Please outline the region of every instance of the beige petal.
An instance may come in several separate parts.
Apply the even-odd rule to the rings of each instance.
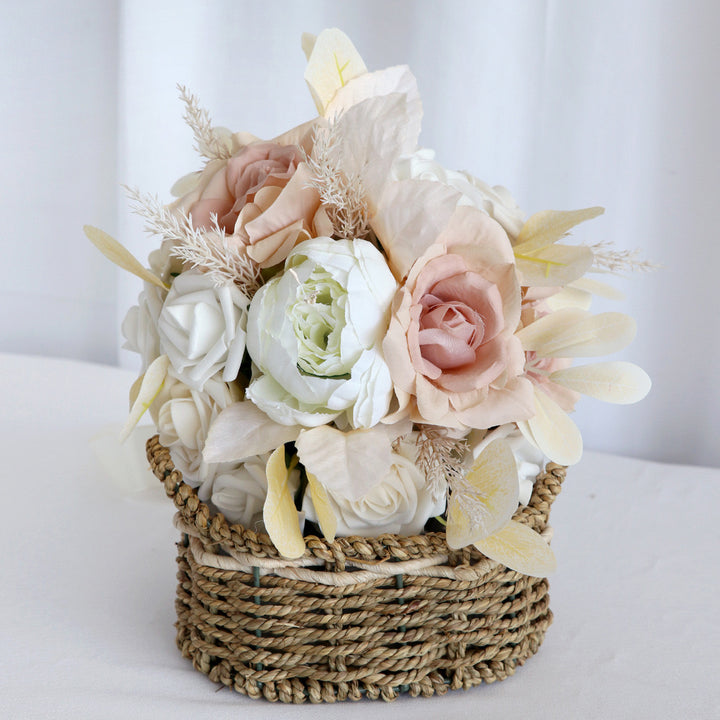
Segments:
[[[390,471],[392,463],[392,443],[388,435],[388,426],[380,425],[368,430],[358,430],[344,432],[326,425],[302,431],[296,441],[298,456],[308,472],[313,474],[323,486],[339,496],[354,501],[366,495],[369,490],[386,477]]]
[[[556,211],[548,210],[537,213],[530,217],[521,230],[515,245],[516,252],[522,254],[533,253],[554,243],[565,235],[574,227],[582,222],[596,217],[605,212],[602,207],[592,207],[574,211]]]
[[[572,465],[578,462],[582,455],[583,445],[581,433],[573,421],[562,408],[545,393],[536,388],[535,395],[535,415],[526,421],[532,438],[537,446],[551,461],[564,465]]]
[[[557,565],[556,559],[552,550],[544,538],[527,526],[512,520],[499,531],[481,541],[474,543],[478,550],[488,557],[522,574],[537,577],[545,577],[555,572]]]
[[[573,246],[556,244],[548,246],[532,253],[522,253],[515,247],[516,266],[523,286],[547,287],[564,286],[582,277],[592,266],[594,256],[591,250],[584,246]]]
[[[261,455],[297,438],[302,428],[295,425],[282,425],[273,421],[251,401],[245,400],[230,405],[221,412],[211,425],[203,452],[203,458],[207,463],[234,462],[256,455]]]
[[[163,289],[170,288],[164,282],[153,273],[142,265],[123,245],[106,233],[98,228],[86,224],[83,229],[89,240],[110,260],[127,271]]]
[[[312,501],[318,520],[323,535],[328,542],[334,542],[337,529],[337,520],[331,506],[326,490],[312,473],[306,473],[308,482],[308,487]]]
[[[317,38],[314,34],[305,32],[301,36],[301,45],[303,52],[306,56],[306,60],[310,61],[309,60]]]
[[[619,313],[603,313],[596,315],[589,315],[580,310],[567,308],[552,313],[525,327],[516,334],[520,339],[525,350],[534,350],[540,357],[590,357],[610,354],[624,348],[635,338],[636,324],[632,317]]]
[[[630,404],[642,400],[649,392],[652,383],[646,372],[633,363],[618,361],[572,367],[554,372],[550,376],[551,381],[575,391],[603,401],[620,404]]]
[[[327,106],[339,88],[343,87],[352,78],[367,72],[367,69],[361,57],[348,37],[337,28],[323,30],[315,40],[308,61],[304,76],[316,105],[319,114],[324,115]],[[306,49],[310,43],[304,43]]]
[[[145,412],[150,406],[162,388],[166,378],[170,362],[167,355],[162,355],[152,362],[148,367],[142,379],[127,420],[121,432],[120,441],[126,440]],[[137,386],[137,380],[133,387]]]
[[[404,180],[391,183],[386,187],[379,204],[378,210],[371,223],[379,240],[387,254],[391,269],[398,279],[404,278],[417,258],[425,252],[436,240],[451,218],[461,195],[452,188],[441,183],[424,180]]]
[[[518,507],[519,486],[516,462],[509,444],[504,439],[498,439],[488,445],[475,462],[465,478],[466,488],[455,486],[449,500],[446,533],[447,542],[451,548],[458,549],[478,541],[492,534],[505,525]]]
[[[305,553],[305,544],[300,528],[297,511],[295,507],[288,482],[289,473],[285,463],[285,453],[284,446],[280,446],[272,454],[268,460],[266,467],[268,490],[263,509],[263,519],[265,527],[274,545],[283,556],[292,559],[300,558]]]

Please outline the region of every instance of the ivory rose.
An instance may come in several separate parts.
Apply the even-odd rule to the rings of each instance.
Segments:
[[[392,455],[392,463],[388,473],[379,479],[359,498],[351,498],[331,487],[325,486],[330,508],[337,521],[336,536],[376,536],[383,533],[394,533],[402,535],[412,535],[421,533],[428,518],[442,514],[445,508],[445,497],[434,500],[431,486],[427,483],[424,475],[415,464],[416,445],[414,441],[402,440]],[[303,508],[308,519],[317,522],[318,518],[309,493],[305,493]]]
[[[121,330],[126,342],[122,347],[141,355],[141,372],[145,371],[148,367],[160,354],[160,341],[157,328],[158,318],[162,308],[165,292],[155,285],[145,282],[144,287],[138,298],[138,305],[131,307],[128,311],[122,323]]]
[[[300,126],[272,141],[261,141],[245,134],[232,135],[227,142],[231,158],[210,160],[202,172],[179,181],[175,189],[186,191],[172,207],[191,216],[194,228],[211,229],[212,216],[216,216],[221,229],[247,248],[248,255],[264,268],[281,263],[294,245],[307,238],[328,231],[328,221],[321,207],[319,193],[309,185],[311,177],[308,167],[303,161],[303,152],[312,149],[312,133],[317,120]]]
[[[383,348],[400,404],[399,414],[408,413],[416,421],[457,428],[486,428],[530,417],[534,411],[532,385],[523,375],[525,357],[521,344],[514,334],[520,321],[521,293],[514,266],[513,251],[507,236],[497,223],[475,207],[459,207],[454,212],[447,227],[413,265],[405,283],[394,299],[392,316]]]
[[[193,388],[200,391],[206,381],[217,372],[222,372],[223,380],[229,382],[237,377],[245,349],[245,332],[249,300],[234,284],[217,286],[211,276],[198,270],[188,270],[175,278],[157,319],[157,326],[161,351],[167,354],[177,375]]]
[[[209,379],[202,390],[192,389],[170,370],[162,387],[149,409],[158,431],[160,443],[169,448],[174,464],[183,474],[184,481],[193,486],[199,486],[210,479],[218,472],[228,468],[230,464],[208,464],[203,461],[202,453],[210,426],[221,410],[240,399],[241,392],[236,384],[223,382],[218,375]]]

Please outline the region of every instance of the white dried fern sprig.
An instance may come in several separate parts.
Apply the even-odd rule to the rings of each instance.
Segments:
[[[230,244],[223,230],[219,227],[216,216],[213,216],[211,230],[207,232],[193,227],[191,218],[184,213],[170,210],[160,202],[156,196],[141,193],[138,189],[125,187],[134,212],[146,220],[145,230],[171,242],[173,246],[171,254],[187,262],[208,272],[218,286],[233,282],[250,299],[263,282],[259,266],[236,245]]]
[[[337,128],[336,118],[325,128],[314,129],[313,151],[310,156],[306,154],[305,160],[309,167],[313,176],[310,186],[317,190],[337,236],[346,239],[366,238],[370,233],[369,213],[362,181],[357,173],[348,174],[343,170],[342,147],[340,134]]]
[[[618,274],[625,272],[648,272],[657,270],[660,266],[639,258],[640,249],[616,251],[611,241],[601,241],[588,246],[594,255],[592,271],[607,272]]]
[[[419,430],[416,442],[417,447],[416,464],[425,475],[431,490],[433,500],[437,502],[445,495],[449,486],[454,487],[464,481],[465,474],[463,459],[468,449],[466,440],[449,437],[445,428],[428,425],[418,425]]]
[[[200,155],[209,161],[217,159],[227,159],[231,158],[231,152],[225,141],[212,126],[209,112],[200,106],[198,98],[187,90],[185,86],[178,84],[177,88],[185,107],[183,118],[193,132],[195,144],[194,148]]]

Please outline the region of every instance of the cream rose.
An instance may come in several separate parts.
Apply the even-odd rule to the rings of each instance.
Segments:
[[[237,377],[245,349],[248,298],[233,284],[218,286],[210,276],[197,270],[189,270],[176,277],[167,296],[157,321],[161,351],[168,356],[177,376],[194,389],[202,389],[205,382],[220,371],[224,380],[229,383]]]
[[[169,448],[174,463],[189,485],[198,486],[212,478],[217,472],[229,468],[229,464],[208,464],[203,461],[202,453],[210,426],[221,410],[240,399],[241,393],[237,385],[225,383],[217,375],[205,382],[203,390],[195,390],[187,385],[170,371],[160,391],[150,407],[150,413],[158,430],[160,443]]]
[[[129,309],[122,323],[121,330],[126,342],[123,347],[140,355],[142,360],[141,374],[160,354],[160,340],[157,327],[158,320],[166,293],[160,288],[153,284],[145,282],[144,287],[138,298],[138,305]]]
[[[415,463],[416,446],[414,441],[401,441],[397,451],[392,453],[392,463],[389,473],[380,479],[359,499],[351,500],[326,486],[326,490],[331,509],[337,521],[336,536],[375,536],[385,533],[412,535],[421,533],[428,519],[441,514],[445,508],[445,497],[439,501],[433,500],[432,489]],[[303,509],[308,519],[317,523],[318,517],[308,492],[303,499]]]
[[[415,421],[457,428],[486,428],[530,417],[534,411],[532,385],[523,375],[525,357],[520,341],[513,335],[520,321],[521,293],[514,266],[513,252],[506,234],[497,223],[475,208],[461,207],[456,209],[447,227],[411,268],[406,282],[395,297],[390,325],[383,349],[400,403],[400,412],[408,412]]]
[[[387,413],[393,385],[380,347],[386,331],[390,304],[397,285],[381,253],[367,240],[334,240],[324,236],[300,243],[288,256],[283,273],[274,277],[254,295],[249,311],[247,349],[258,371],[247,391],[247,396],[276,423],[312,427],[330,422],[344,413],[352,427],[372,427]]]

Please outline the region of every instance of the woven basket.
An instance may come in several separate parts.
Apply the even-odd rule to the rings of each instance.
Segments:
[[[281,558],[268,536],[228,523],[221,514],[212,514],[174,467],[168,450],[154,437],[148,441],[147,453],[153,470],[178,508],[175,522],[183,536],[178,546],[177,643],[183,655],[211,679],[252,697],[284,702],[329,702],[366,697],[391,701],[401,693],[426,696],[504,679],[537,651],[552,620],[546,579],[527,577],[483,556],[475,548],[451,551],[442,532],[410,537],[384,534],[375,538],[345,537],[330,543],[316,537],[306,537],[307,552],[296,561]],[[518,510],[514,518],[547,536],[549,508],[560,490],[566,468],[551,463],[537,479],[529,505]]]

